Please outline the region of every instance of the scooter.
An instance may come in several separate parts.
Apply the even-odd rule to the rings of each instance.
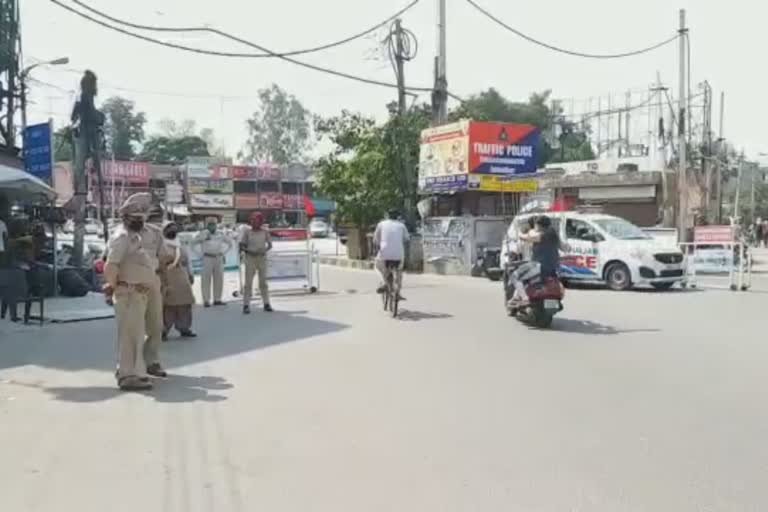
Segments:
[[[555,315],[563,310],[563,301],[565,294],[565,290],[558,277],[550,277],[543,280],[539,279],[529,284],[526,290],[529,300],[527,305],[520,307],[509,306],[510,292],[505,291],[505,306],[509,315],[516,318],[522,323],[539,328],[547,328],[551,327]],[[505,283],[509,283],[509,275],[514,268],[510,266],[505,273]]]

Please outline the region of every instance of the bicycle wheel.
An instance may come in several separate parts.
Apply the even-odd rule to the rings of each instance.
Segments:
[[[388,290],[389,294],[390,310],[393,318],[397,317],[398,312],[399,298],[399,290],[395,283],[394,277],[392,273],[390,273],[388,281]]]

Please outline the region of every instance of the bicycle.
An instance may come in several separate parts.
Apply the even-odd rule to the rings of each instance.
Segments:
[[[383,309],[390,312],[393,318],[397,318],[400,293],[400,288],[395,277],[395,272],[400,270],[401,261],[389,260],[385,262],[387,273],[386,271],[385,291],[382,295]]]

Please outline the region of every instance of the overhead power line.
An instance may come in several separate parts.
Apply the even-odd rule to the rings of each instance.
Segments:
[[[379,23],[361,32],[337,41],[305,49],[282,52],[270,52],[266,51],[262,53],[239,54],[238,56],[253,58],[275,58],[313,53],[338,47],[366,36],[387,25],[417,5],[420,0],[412,0],[409,4]],[[228,35],[210,27],[168,27],[152,25],[144,25],[131,22],[114,17],[79,0],[72,0],[73,3],[107,20],[129,27],[142,30],[173,33],[200,32],[214,33],[218,35],[229,39]]]
[[[679,36],[677,35],[658,43],[648,47],[633,51],[617,53],[601,54],[594,54],[571,50],[556,46],[542,41],[532,37],[509,25],[479,5],[473,0],[465,0],[473,7],[488,18],[509,31],[530,42],[553,51],[572,56],[593,59],[618,59],[636,56],[650,52],[665,46],[677,40]]]
[[[367,84],[391,88],[397,88],[397,84],[361,77],[347,73],[319,66],[281,55],[260,45],[214,28],[205,28],[204,30],[259,50],[280,59],[308,69]],[[194,53],[224,57],[254,58],[253,54],[241,54],[208,50],[190,47],[156,39],[115,26],[93,17],[67,5],[58,0],[49,0],[53,3],[93,23],[128,36],[163,46]],[[431,91],[432,87],[406,87],[410,91],[427,92]]]

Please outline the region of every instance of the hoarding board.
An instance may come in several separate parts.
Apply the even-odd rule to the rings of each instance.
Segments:
[[[226,194],[232,194],[234,191],[234,186],[233,181],[229,180],[203,179],[199,178],[189,178],[189,192],[193,194],[217,193]]]
[[[214,208],[223,209],[234,208],[234,199],[232,195],[218,194],[190,194],[189,201],[190,207],[195,208]]]
[[[481,122],[471,122],[469,132],[469,172],[473,174],[506,175],[534,174],[537,170],[540,136],[540,130],[533,125],[521,125]]]
[[[445,192],[455,192],[467,190],[468,175],[464,174],[465,175],[455,175],[431,177],[427,177],[424,179],[419,181],[419,189],[424,192],[432,193]]]
[[[522,193],[533,193],[538,191],[538,181],[535,179],[507,179],[501,176],[477,175],[470,175],[468,182],[468,190],[475,190],[489,192]]]
[[[280,169],[276,165],[263,164],[265,165],[253,166],[231,166],[231,175],[235,180],[250,181],[278,181],[281,177]]]
[[[431,128],[422,131],[421,138],[419,169],[419,180],[448,176],[462,175],[468,173],[469,155],[469,135],[470,125],[468,121],[459,122]]]

